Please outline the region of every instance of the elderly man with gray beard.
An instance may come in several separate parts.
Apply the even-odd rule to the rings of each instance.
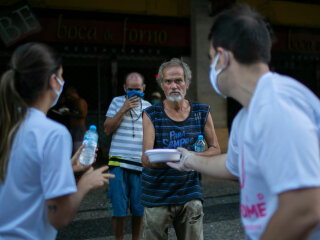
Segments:
[[[160,66],[157,79],[166,97],[164,101],[145,109],[143,116],[143,152],[149,149],[157,148],[164,149],[175,149],[178,147],[183,147],[189,150],[193,151],[193,147],[199,135],[203,135],[208,146],[206,151],[197,154],[201,156],[212,156],[220,153],[220,149],[215,132],[212,118],[209,111],[210,107],[207,105],[185,99],[186,93],[191,81],[191,71],[188,65],[179,59],[174,58]],[[198,240],[203,239],[203,207],[202,205],[203,199],[201,187],[201,176],[197,171],[181,172],[174,169],[170,168],[164,163],[151,163],[144,153],[142,159],[143,166],[142,179],[142,191],[141,202],[145,206],[143,239],[148,240],[160,240],[168,239],[168,227],[173,224],[178,239],[191,240],[197,239]]]

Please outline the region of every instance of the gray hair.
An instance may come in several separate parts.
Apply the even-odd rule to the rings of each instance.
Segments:
[[[171,60],[163,63],[161,65],[159,68],[157,81],[160,87],[162,87],[163,75],[163,70],[168,67],[175,66],[179,66],[183,68],[184,72],[184,79],[187,84],[189,84],[191,83],[192,73],[190,68],[186,63],[181,60],[177,58],[172,58]]]

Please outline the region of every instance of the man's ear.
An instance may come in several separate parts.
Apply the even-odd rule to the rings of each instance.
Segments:
[[[188,90],[190,85],[190,80],[184,80],[185,82],[186,90]]]
[[[228,65],[229,59],[228,53],[227,50],[226,50],[221,47],[217,47],[217,53],[221,54],[220,55],[217,65],[220,66],[224,66]]]

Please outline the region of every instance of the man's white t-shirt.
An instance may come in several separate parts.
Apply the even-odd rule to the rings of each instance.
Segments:
[[[109,153],[110,156],[115,156],[128,161],[126,162],[120,162],[120,167],[138,171],[142,171],[141,157],[142,155],[143,128],[142,123],[142,116],[143,110],[152,105],[147,101],[141,99],[141,105],[127,112],[124,116],[122,121],[117,129],[112,136],[112,140]],[[107,117],[113,118],[122,107],[126,100],[126,96],[118,96],[113,99],[110,105],[106,114],[106,118]]]
[[[71,156],[72,144],[71,136],[65,127],[47,118],[44,113],[34,108],[30,108],[24,121],[17,132],[12,145],[6,177],[4,183],[0,183],[0,239],[55,239],[57,232],[51,224],[48,219],[46,204],[46,200],[73,193],[77,191],[76,185],[70,161]]]
[[[247,238],[256,240],[260,238],[278,205],[277,195],[283,192],[301,188],[320,187],[320,103],[317,97],[303,85],[291,78],[274,73],[268,72],[259,79],[257,86],[247,110],[243,108],[237,115],[232,125],[228,148],[226,167],[233,175],[239,176],[241,188],[241,200],[240,211]]]

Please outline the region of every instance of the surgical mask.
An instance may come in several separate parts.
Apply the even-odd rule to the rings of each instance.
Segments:
[[[152,100],[151,101],[152,105],[154,105],[160,103],[160,100],[154,99]]]
[[[145,94],[141,92],[136,90],[135,91],[127,90],[126,93],[129,99],[130,98],[136,96],[137,96],[141,99],[144,95]]]
[[[57,91],[54,87],[53,89],[54,91],[57,95],[56,99],[55,100],[52,104],[51,107],[55,106],[63,90],[64,82],[61,81],[59,77],[55,77],[55,78],[60,85],[60,89],[58,90]]]
[[[216,67],[216,65],[219,59],[220,55],[221,54],[217,53],[215,58],[213,64],[210,65],[211,70],[210,71],[210,80],[211,84],[216,92],[223,97],[225,98],[228,97],[221,93],[221,92],[218,87],[218,77],[221,72],[225,69],[228,63],[229,57],[228,58],[228,54],[225,50],[226,61],[225,65],[221,68],[217,70],[215,69]]]

